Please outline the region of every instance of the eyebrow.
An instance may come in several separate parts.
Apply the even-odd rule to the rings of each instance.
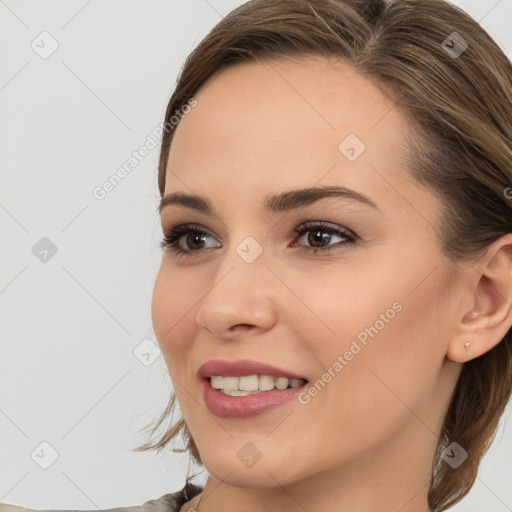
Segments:
[[[316,187],[290,191],[275,195],[267,196],[264,202],[264,210],[275,213],[289,211],[294,209],[308,206],[322,199],[336,197],[355,200],[376,209],[380,211],[378,207],[372,200],[360,193],[345,187],[335,186],[328,186],[324,187]],[[206,198],[196,195],[187,194],[179,192],[173,192],[162,197],[159,206],[159,214],[167,205],[175,205],[184,207],[199,211],[208,214],[214,214],[214,210],[211,202]]]

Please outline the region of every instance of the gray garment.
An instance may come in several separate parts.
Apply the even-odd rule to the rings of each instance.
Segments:
[[[174,493],[164,495],[157,499],[150,500],[139,506],[134,506],[114,508],[100,510],[90,509],[83,511],[61,510],[57,511],[44,509],[44,511],[22,507],[5,503],[0,503],[0,512],[178,512],[182,505],[203,491],[204,488],[188,482],[182,489]]]

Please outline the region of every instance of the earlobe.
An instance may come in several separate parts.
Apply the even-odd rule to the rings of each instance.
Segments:
[[[463,363],[475,358],[482,354],[481,352],[477,354],[477,347],[472,345],[471,341],[467,341],[464,343],[459,342],[457,345],[453,342],[450,344],[446,355],[447,358],[454,362]]]
[[[508,233],[490,245],[485,255],[468,269],[467,279],[471,282],[468,291],[472,295],[470,299],[472,306],[462,317],[450,342],[446,356],[452,361],[463,363],[481,356],[499,344],[512,326],[512,233]]]
[[[447,356],[451,361],[462,363],[469,361],[475,357],[471,352],[471,341],[466,341],[463,346],[464,347],[454,345],[450,347]]]

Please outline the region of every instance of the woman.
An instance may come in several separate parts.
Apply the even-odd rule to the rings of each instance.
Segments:
[[[152,322],[176,391],[152,432],[156,431],[178,402],[184,417],[159,439],[136,450],[163,449],[181,432],[193,457],[209,471],[204,489],[188,481],[183,490],[146,503],[141,509],[189,512],[338,510],[422,512],[447,510],[469,493],[512,391],[512,70],[509,60],[480,26],[459,9],[442,0],[308,0],[253,0],[232,11],[211,31],[187,59],[168,106],[159,167],[160,212],[164,237],[162,262],[153,291]],[[3,505],[0,511],[20,512],[20,508]]]

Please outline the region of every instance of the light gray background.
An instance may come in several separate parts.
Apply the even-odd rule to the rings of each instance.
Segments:
[[[156,343],[151,324],[150,306],[153,283],[160,263],[157,173],[158,145],[102,202],[93,197],[92,190],[107,180],[144,142],[161,121],[178,73],[188,53],[221,17],[243,2],[239,0],[61,0],[0,0],[0,53],[1,157],[0,208],[2,243],[0,267],[1,347],[0,370],[0,501],[34,508],[91,509],[136,505],[183,487],[188,461],[187,455],[130,452],[147,437],[138,431],[163,410],[172,386],[162,356],[146,367],[135,355],[147,352],[145,343]],[[456,512],[512,511],[512,430],[510,405],[495,441],[481,467],[478,480],[468,497],[452,510]],[[509,56],[512,52],[512,0],[462,0],[453,2],[463,7],[492,34]],[[44,60],[30,46],[44,30],[50,33],[60,47]],[[44,264],[31,249],[45,236],[58,248],[58,252]],[[51,449],[40,443],[48,442],[59,456],[47,470],[39,466],[50,460]],[[205,483],[205,471],[197,482]]]

